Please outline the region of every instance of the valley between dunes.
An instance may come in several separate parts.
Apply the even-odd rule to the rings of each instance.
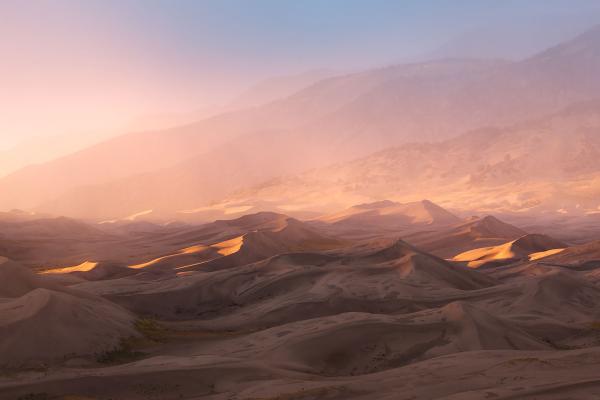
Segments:
[[[266,212],[201,225],[144,223],[124,221],[107,225],[13,213],[2,217],[3,230],[32,240],[0,241],[9,258],[0,260],[0,398],[5,399],[374,399],[534,399],[597,398],[600,394],[600,308],[600,242],[575,245],[516,227],[490,215],[463,219],[427,200],[406,204],[384,201],[356,206],[304,222],[282,214]],[[78,238],[75,247],[45,247],[48,234],[57,243]]]

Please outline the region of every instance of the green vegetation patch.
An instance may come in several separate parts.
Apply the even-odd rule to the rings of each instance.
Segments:
[[[147,339],[152,341],[161,343],[166,341],[167,337],[167,329],[156,321],[152,319],[148,318],[140,318],[135,323],[135,327],[137,331]]]

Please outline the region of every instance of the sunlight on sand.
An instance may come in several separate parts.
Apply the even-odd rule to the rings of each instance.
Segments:
[[[540,236],[535,239],[536,235],[527,235],[515,240],[501,245],[476,249],[459,254],[452,259],[452,261],[467,262],[467,265],[472,268],[477,268],[491,261],[505,261],[521,259],[525,260],[534,261],[562,252],[565,247],[559,247],[560,243],[554,241],[550,238]],[[543,247],[533,246],[526,240],[542,240]],[[541,250],[544,246],[547,250]]]
[[[189,247],[188,247],[181,250],[180,251],[178,254],[194,254],[199,253],[204,251],[209,248],[208,247],[204,245],[197,245]]]
[[[211,245],[212,248],[218,249],[218,253],[224,256],[230,255],[235,253],[239,251],[243,244],[243,236],[240,236],[233,239],[215,244]]]
[[[553,249],[541,252],[533,253],[529,255],[529,261],[533,261],[548,257],[553,255],[558,254],[567,249],[564,248],[560,248],[556,249]]]
[[[503,245],[481,248],[465,252],[456,256],[451,260],[456,261],[468,262],[467,265],[472,268],[476,268],[490,261],[497,260],[504,260],[516,257],[516,255],[513,251],[513,246],[514,242],[510,242]]]
[[[41,272],[41,274],[64,274],[74,272],[85,272],[93,270],[98,264],[98,262],[85,261],[85,262],[75,266],[59,268],[51,269]]]
[[[200,254],[214,249],[221,256],[226,256],[238,252],[243,244],[243,235],[232,239],[207,246],[205,245],[195,245],[182,249],[175,253],[164,256],[142,263],[128,266],[128,268],[135,269],[142,269],[156,264],[162,261],[184,255]]]
[[[164,256],[151,260],[147,262],[128,266],[128,268],[135,269],[141,269],[155,264],[161,261],[172,258],[182,255],[197,254],[202,252],[208,249],[208,247],[203,245],[195,245],[197,246],[192,246],[185,248],[181,250],[176,253]]]

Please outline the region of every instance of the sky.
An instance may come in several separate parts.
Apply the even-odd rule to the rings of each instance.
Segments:
[[[186,112],[210,106],[226,104],[246,88],[265,78],[323,68],[349,71],[460,53],[462,44],[470,41],[470,54],[519,58],[573,35],[600,22],[600,1],[592,0],[217,0],[1,0],[0,8],[0,152],[23,142],[58,137],[102,137],[126,131],[137,119],[157,114]]]

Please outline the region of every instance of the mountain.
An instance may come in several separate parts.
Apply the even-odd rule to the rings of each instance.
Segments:
[[[29,209],[38,205],[40,199],[50,200],[75,187],[105,183],[120,179],[133,174],[148,172],[174,164],[180,160],[209,150],[227,140],[227,133],[217,128],[205,134],[198,134],[198,124],[161,131],[132,133],[120,136],[46,163],[28,166],[1,179],[0,184],[3,197],[0,201],[0,208],[20,208]],[[21,207],[12,207],[19,203]]]
[[[186,126],[163,131],[125,135],[70,156],[22,170],[0,180],[0,208],[34,208],[62,215],[108,219],[119,218],[146,210],[165,213],[200,207],[222,198],[237,189],[284,175],[295,174],[308,169],[345,161],[418,138],[423,141],[443,139],[486,126],[503,126],[555,112],[575,102],[597,98],[600,94],[600,85],[595,73],[600,65],[600,27],[525,60],[513,63],[470,60],[446,60],[389,67],[326,79],[285,98],[263,106],[221,115]],[[413,147],[414,156],[424,150],[437,151],[423,143],[423,148]],[[374,199],[354,197],[349,205]],[[422,172],[423,162],[409,169]],[[453,156],[452,152],[438,155],[442,160]],[[452,177],[465,168],[445,172]],[[502,165],[490,165],[507,175]]]
[[[386,113],[386,118],[368,111],[357,113],[353,108],[363,103],[374,105],[372,99],[364,97],[368,92],[377,97],[380,90],[402,93],[421,89],[412,86],[431,85],[431,79],[438,85],[452,86],[458,81],[469,80],[496,66],[496,62],[451,60],[431,63],[399,66],[327,79],[284,99],[263,106],[222,115],[181,128],[152,133],[160,144],[147,150],[148,144],[134,145],[145,141],[144,134],[128,135],[128,143],[105,142],[105,149],[118,145],[120,150],[111,158],[108,152],[100,155],[85,153],[90,165],[97,165],[100,171],[85,171],[93,167],[86,165],[80,167],[77,160],[63,159],[38,167],[26,174],[22,171],[0,181],[0,190],[5,183],[9,194],[15,192],[1,201],[0,206],[11,207],[16,204],[48,211],[58,215],[106,219],[120,218],[146,210],[154,210],[156,214],[196,208],[221,198],[232,190],[269,179],[283,173],[297,173],[316,166],[323,166],[338,160],[345,160],[392,144],[405,142],[422,124],[431,127],[430,137],[460,132],[458,128],[450,132],[437,128],[454,126],[465,119],[452,116],[455,122],[445,121],[431,128],[432,121],[415,108],[405,113],[397,113],[397,106],[381,100],[379,113]],[[60,164],[62,180],[55,181],[48,192],[40,182],[49,170],[57,169]],[[423,109],[438,96],[430,90],[423,100]],[[120,159],[119,154],[136,154],[131,161],[135,166],[130,168],[128,159]],[[118,170],[120,175],[108,176],[111,170]],[[110,162],[108,172],[99,167]],[[73,170],[77,171],[78,180],[70,176]],[[404,128],[392,120],[400,118]]]
[[[336,75],[335,71],[324,69],[318,69],[297,74],[281,76],[266,79],[257,83],[241,93],[230,102],[222,105],[206,105],[192,111],[175,113],[150,114],[139,117],[130,125],[131,131],[143,131],[165,129],[188,124],[222,114],[231,113],[243,109],[257,107],[289,96],[319,81]]]
[[[274,77],[262,81],[249,88],[238,96],[230,103],[229,107],[235,109],[259,106],[287,97],[318,82],[341,74],[332,70],[324,69],[318,69],[303,72],[298,74]]]
[[[23,140],[11,148],[6,150],[0,150],[0,177],[4,177],[29,165],[45,163],[58,158],[66,156],[80,150],[87,148],[108,138],[110,134],[103,134],[79,133],[81,134],[62,135],[58,135],[47,137],[36,137]]]
[[[294,209],[313,209],[319,204],[323,207],[343,207],[358,200],[369,201],[385,198],[408,200],[418,197],[431,197],[444,207],[485,212],[511,211],[596,212],[599,205],[600,188],[600,101],[591,101],[571,106],[550,116],[504,128],[490,128],[473,131],[452,139],[435,143],[414,143],[392,148],[346,163],[341,163],[293,176],[280,178],[240,191],[227,199],[240,205],[251,205],[258,199]]]

